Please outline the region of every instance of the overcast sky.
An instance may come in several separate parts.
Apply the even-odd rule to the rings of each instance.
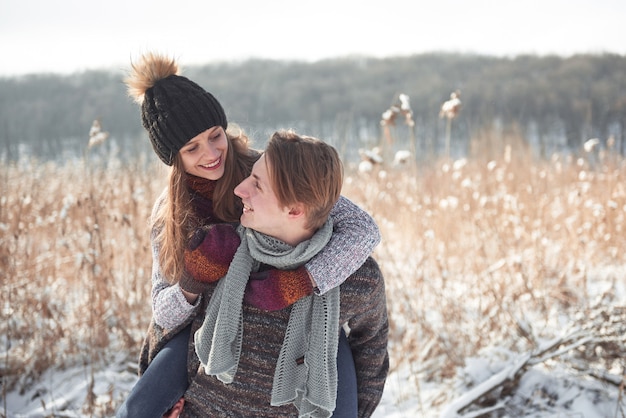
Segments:
[[[255,57],[278,59],[315,60],[350,55],[381,57],[436,51],[461,52],[508,56],[530,53],[540,55],[608,52],[626,55],[626,0],[389,0],[385,1],[355,0],[169,0],[0,0],[0,76],[39,72],[69,73],[89,69],[127,69],[132,59],[149,50],[167,53],[177,58],[182,66]]]

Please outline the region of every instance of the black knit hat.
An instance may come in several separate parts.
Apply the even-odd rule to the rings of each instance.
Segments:
[[[226,131],[227,125],[227,118],[221,105],[215,97],[197,84],[183,76],[171,75],[158,81],[150,88],[145,91],[145,96],[141,108],[141,115],[143,126],[148,132],[153,148],[162,161],[171,166],[175,156],[188,141],[211,127],[222,126]]]

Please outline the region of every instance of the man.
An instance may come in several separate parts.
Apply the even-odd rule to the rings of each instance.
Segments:
[[[288,294],[289,280],[276,284],[276,289],[259,284],[266,278],[261,273],[248,281],[250,271],[263,271],[269,267],[292,269],[304,263],[324,247],[333,231],[327,216],[339,197],[343,178],[341,161],[335,149],[319,139],[299,136],[291,131],[280,131],[273,135],[265,152],[254,165],[251,175],[235,188],[235,194],[241,198],[244,206],[240,228],[241,242],[226,276],[209,290],[205,314],[194,321],[195,349],[201,364],[186,393],[182,416],[276,417],[295,416],[330,417],[335,410],[345,410],[343,396],[337,397],[337,348],[341,327],[346,331],[355,367],[358,417],[370,416],[380,401],[389,367],[387,350],[388,324],[383,276],[372,257],[339,287],[324,294],[308,296],[285,308],[283,301],[274,304],[275,298]]]

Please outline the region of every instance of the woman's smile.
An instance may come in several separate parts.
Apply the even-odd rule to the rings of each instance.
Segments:
[[[203,169],[212,170],[216,169],[217,168],[221,165],[222,160],[221,155],[218,159],[210,163],[200,165]]]

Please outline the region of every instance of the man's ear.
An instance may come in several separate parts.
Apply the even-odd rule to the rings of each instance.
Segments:
[[[290,207],[289,212],[289,216],[292,218],[297,218],[305,215],[304,205],[300,203],[297,203]]]

